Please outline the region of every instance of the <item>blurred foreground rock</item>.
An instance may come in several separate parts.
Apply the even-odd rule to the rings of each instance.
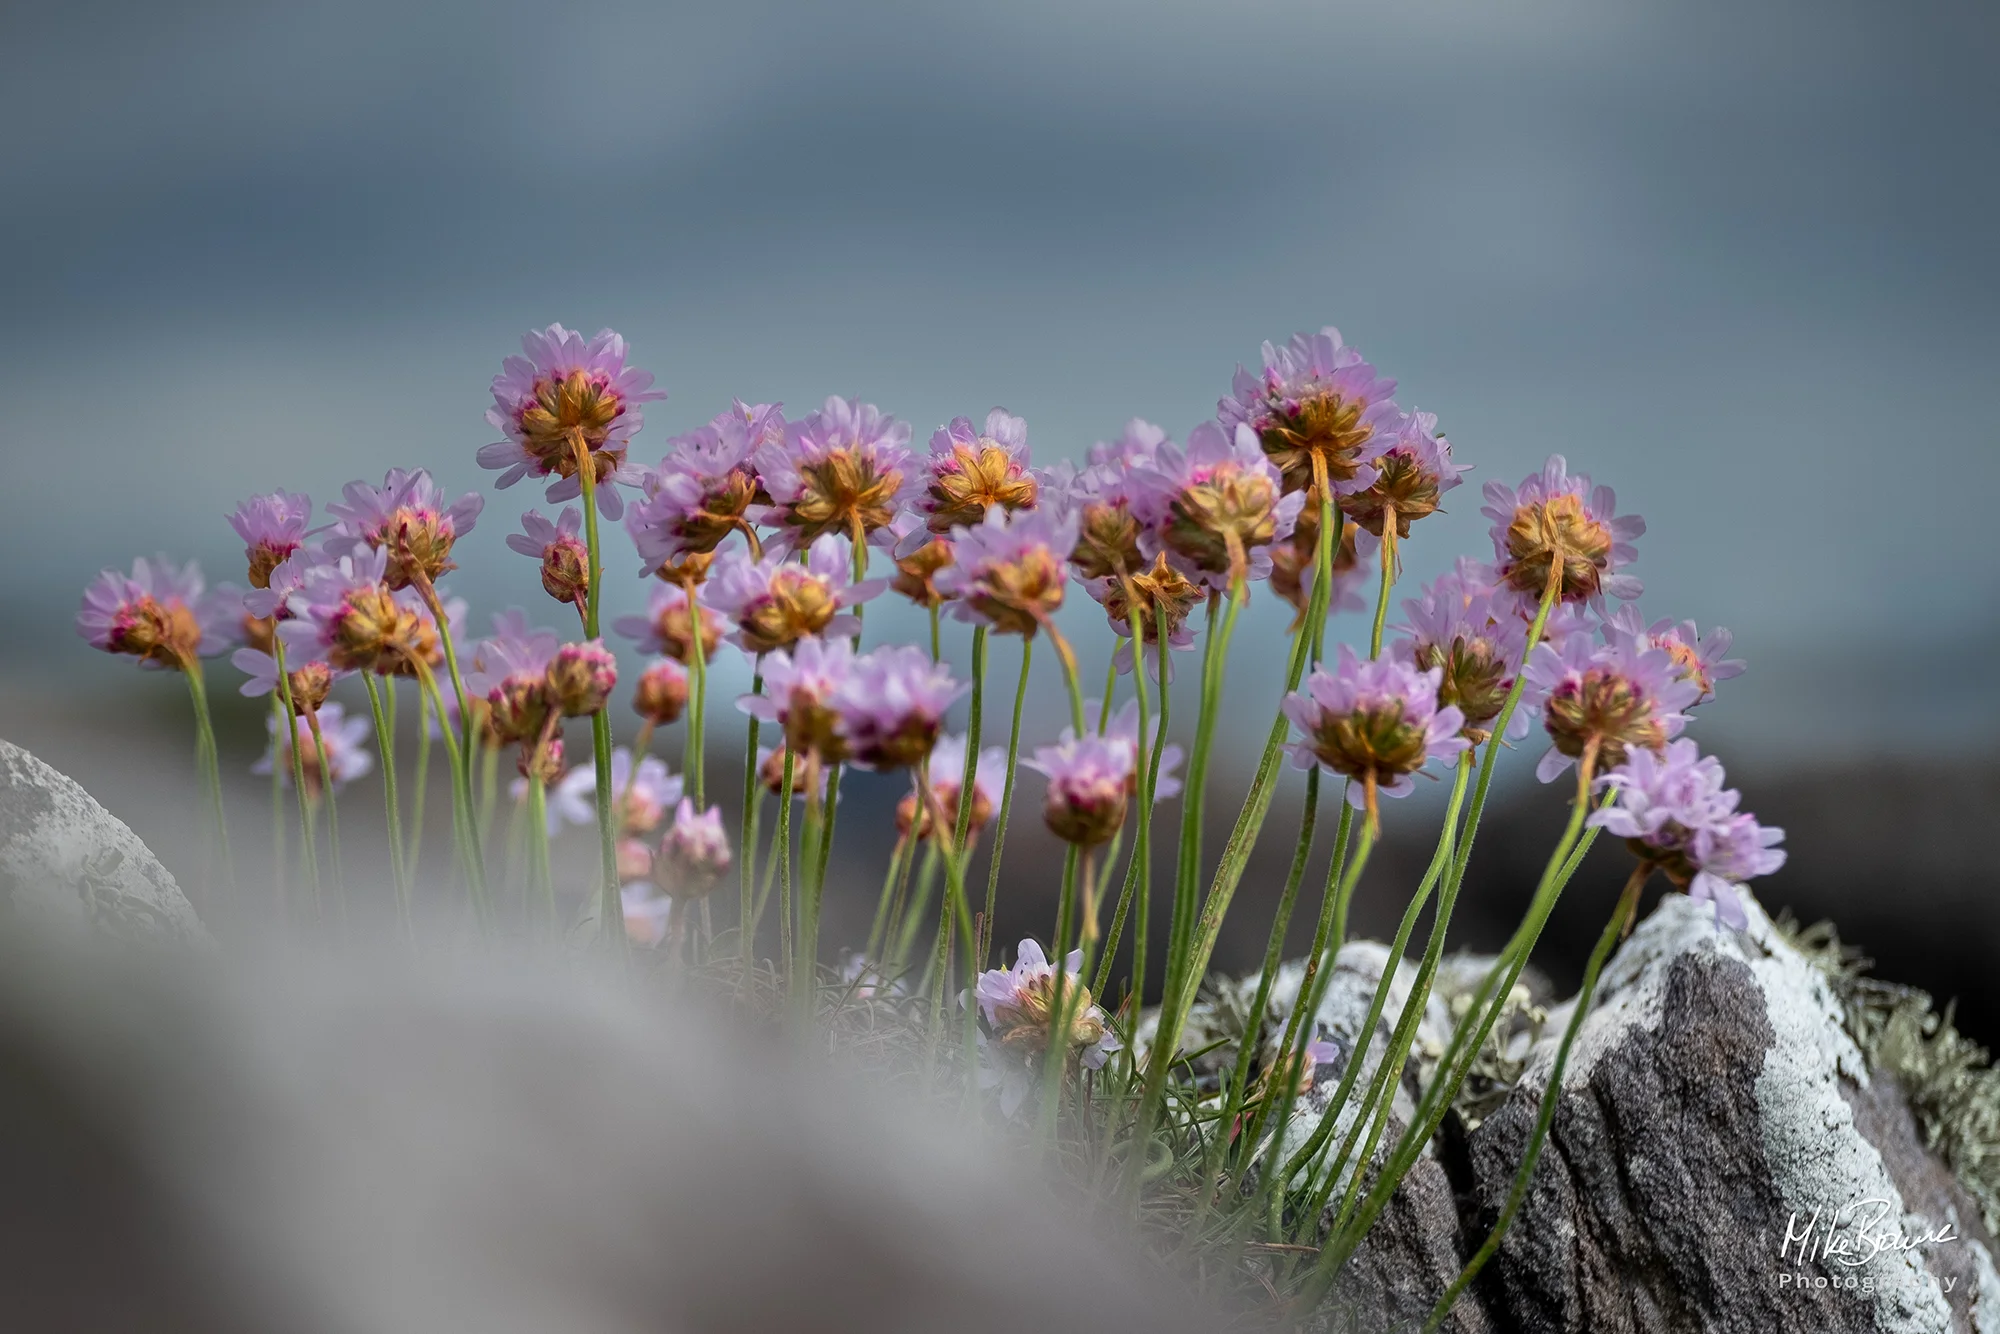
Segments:
[[[12,743],[0,740],[0,914],[29,922],[44,933],[100,934],[127,941],[203,942],[209,938],[184,893],[142,840],[73,781]]]
[[[1870,1070],[1830,976],[1786,941],[1753,903],[1748,933],[1718,929],[1707,910],[1671,893],[1611,959],[1565,1074],[1563,1097],[1525,1205],[1496,1256],[1444,1327],[1456,1331],[1517,1330],[1527,1334],[1836,1334],[2000,1334],[2000,1275],[1978,1202],[1933,1149],[1940,1130],[1915,1114],[1894,1074]],[[1498,1216],[1531,1131],[1570,1006],[1537,1011],[1529,995],[1517,994],[1518,1013],[1475,1068],[1487,1088],[1470,1090],[1345,1273],[1327,1329],[1414,1329]],[[1441,973],[1386,1140],[1392,1141],[1451,1026],[1450,996],[1474,986],[1485,960],[1461,960]],[[1349,945],[1340,966],[1320,1030],[1347,1050],[1379,970],[1383,952]],[[1334,1086],[1323,1070],[1298,1115],[1312,1121]],[[1201,1023],[1226,1027],[1227,985],[1204,1004]],[[1397,991],[1371,1044],[1371,1068],[1402,998]]]

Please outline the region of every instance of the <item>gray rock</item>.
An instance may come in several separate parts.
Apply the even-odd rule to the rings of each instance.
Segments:
[[[127,941],[205,943],[210,939],[185,895],[141,839],[96,802],[81,786],[16,745],[0,740],[0,912],[27,920],[44,932],[99,933]]]
[[[1977,1208],[1926,1149],[1894,1084],[1872,1079],[1824,975],[1781,938],[1753,904],[1751,930],[1740,935],[1715,926],[1707,909],[1671,894],[1611,960],[1566,1072],[1554,1126],[1524,1206],[1481,1284],[1486,1309],[1525,1332],[1702,1331],[1917,1334],[2000,1330],[2000,1288]],[[1468,1138],[1469,1239],[1483,1236],[1511,1186],[1569,1012],[1554,1010],[1510,1099]],[[1932,1236],[1947,1225],[1957,1241],[1873,1250],[1866,1235]],[[1832,1234],[1853,1247],[1846,1255],[1800,1244],[1818,1212],[1814,1242]]]

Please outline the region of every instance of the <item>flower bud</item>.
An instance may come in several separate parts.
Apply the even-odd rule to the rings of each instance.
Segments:
[[[732,858],[728,840],[722,828],[720,807],[712,807],[697,815],[691,799],[681,799],[674,820],[664,837],[652,869],[655,882],[665,893],[678,898],[699,898],[711,891],[731,866]]]
[[[670,659],[662,659],[647,667],[635,685],[633,707],[640,716],[657,726],[670,725],[682,715],[689,698],[689,680],[686,671]]]
[[[545,676],[549,702],[566,717],[588,716],[603,709],[617,680],[615,656],[597,641],[561,645],[549,665]]]
[[[565,534],[550,543],[545,549],[542,556],[541,581],[546,592],[557,601],[584,605],[588,594],[588,555],[586,546],[573,536]]]
[[[332,683],[331,669],[323,661],[310,661],[288,672],[292,708],[299,714],[309,714],[317,711],[326,700]]]
[[[550,738],[546,744],[538,748],[525,744],[521,747],[516,766],[521,776],[532,780],[539,774],[545,788],[553,788],[561,779],[565,770],[563,740],[558,736]]]
[[[487,699],[490,710],[490,724],[494,737],[500,741],[530,742],[539,734],[545,724],[550,706],[545,675],[517,673],[508,676],[490,690]]]

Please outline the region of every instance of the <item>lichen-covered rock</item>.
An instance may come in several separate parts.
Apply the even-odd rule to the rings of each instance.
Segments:
[[[0,740],[0,914],[26,918],[45,931],[97,932],[128,941],[207,942],[208,936],[183,892],[141,839],[96,802],[81,786],[16,745]]]
[[[1913,1334],[2000,1330],[2000,1289],[1977,1207],[1925,1148],[1896,1088],[1872,1078],[1826,976],[1781,937],[1753,903],[1749,932],[1719,929],[1706,908],[1671,894],[1611,960],[1566,1071],[1555,1123],[1525,1204],[1481,1283],[1479,1297],[1500,1322],[1531,1334],[1711,1331]],[[1483,1236],[1506,1196],[1533,1123],[1568,1009],[1554,1010],[1513,1094],[1467,1141],[1469,1241]]]

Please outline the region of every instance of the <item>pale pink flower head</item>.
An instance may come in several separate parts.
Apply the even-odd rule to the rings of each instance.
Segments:
[[[626,525],[644,562],[641,573],[652,574],[688,555],[712,552],[733,532],[751,533],[753,517],[770,501],[756,470],[756,452],[766,446],[783,446],[787,428],[780,403],[748,405],[736,399],[731,410],[717,415],[706,425],[670,441],[671,451],[658,467],[645,473],[641,483],[645,496],[627,514]]]
[[[1156,800],[1170,799],[1181,793],[1182,787],[1177,771],[1183,757],[1182,746],[1168,741],[1161,749],[1154,795]],[[1129,699],[1109,716],[1100,730],[1107,736],[1124,739],[1137,753],[1140,723],[1138,700]],[[1085,719],[1102,717],[1102,702],[1094,699],[1085,702]],[[1064,736],[1069,735],[1069,729],[1065,729]],[[1148,756],[1149,767],[1152,757]]]
[[[225,585],[208,589],[197,562],[178,564],[163,556],[136,559],[129,574],[105,569],[87,588],[75,622],[77,630],[95,649],[138,658],[142,667],[187,670],[198,658],[217,655],[231,648],[242,615],[243,595]]]
[[[1453,462],[1448,441],[1436,432],[1436,414],[1416,410],[1403,419],[1382,453],[1373,460],[1374,478],[1365,488],[1340,496],[1339,510],[1377,538],[1382,537],[1388,516],[1394,514],[1397,538],[1407,538],[1411,523],[1438,511],[1442,493],[1458,486],[1465,468]]]
[[[1747,667],[1743,660],[1725,658],[1733,640],[1729,630],[1713,626],[1705,636],[1699,633],[1694,621],[1675,622],[1667,617],[1647,625],[1635,604],[1628,603],[1605,621],[1604,632],[1607,638],[1622,639],[1641,649],[1654,648],[1667,652],[1678,675],[1698,688],[1694,706],[1713,698],[1715,683],[1741,674]]]
[[[549,703],[566,717],[584,717],[597,713],[605,707],[617,680],[616,658],[599,640],[562,644],[549,662],[546,672],[546,686]]]
[[[1524,598],[1539,601],[1553,577],[1561,601],[1595,601],[1605,594],[1623,601],[1638,597],[1642,589],[1639,579],[1617,572],[1637,558],[1633,541],[1645,532],[1645,521],[1637,515],[1616,515],[1616,496],[1610,487],[1592,485],[1587,475],[1569,473],[1562,455],[1551,455],[1540,472],[1528,477],[1516,488],[1491,481],[1485,486],[1482,513],[1491,520],[1499,580]]]
[[[1402,798],[1415,788],[1411,777],[1432,760],[1449,760],[1467,748],[1460,708],[1438,705],[1439,668],[1422,671],[1395,658],[1361,659],[1346,645],[1340,645],[1334,671],[1317,667],[1307,679],[1305,690],[1287,695],[1282,708],[1302,735],[1289,747],[1294,764],[1301,769],[1318,765],[1359,781],[1348,786],[1350,804],[1372,810],[1371,793]]]
[[[1087,732],[1080,738],[1067,728],[1055,745],[1039,747],[1022,764],[1045,775],[1048,780],[1043,816],[1048,828],[1064,841],[1087,848],[1104,844],[1121,828],[1137,784],[1135,744],[1125,736]]]
[[[287,672],[292,709],[300,713],[312,713],[324,702],[334,681],[348,673],[337,672],[324,660],[310,659],[295,665],[288,659]],[[240,694],[252,697],[268,695],[278,690],[278,673],[276,659],[272,653],[246,646],[235,651],[230,661],[249,678],[240,686]]]
[[[1698,831],[1689,859],[1698,869],[1688,885],[1688,893],[1693,900],[1713,902],[1719,919],[1741,931],[1749,925],[1738,892],[1743,881],[1778,870],[1785,863],[1787,853],[1777,846],[1784,838],[1783,829],[1760,825],[1751,814],[1739,813]]]
[[[953,680],[948,665],[933,662],[925,652],[913,645],[884,647],[859,656],[833,698],[851,761],[862,767],[879,770],[905,768],[924,761],[940,734],[947,708],[970,687]]]
[[[621,905],[625,929],[630,943],[643,948],[654,948],[666,939],[673,909],[672,897],[656,893],[649,880],[624,884],[621,889]]]
[[[809,637],[767,655],[761,668],[765,693],[740,696],[737,706],[748,715],[779,725],[793,754],[831,763],[847,758],[847,742],[837,698],[856,670],[856,655],[849,640]]]
[[[1686,723],[1684,709],[1695,703],[1699,688],[1678,674],[1671,657],[1661,649],[1645,649],[1621,637],[1597,646],[1581,635],[1570,637],[1560,651],[1548,644],[1537,644],[1526,665],[1528,685],[1543,702],[1543,722],[1553,744],[1538,765],[1537,776],[1546,783],[1560,775],[1592,748],[1600,771],[1623,765],[1635,750],[1661,751]]]
[[[506,545],[512,550],[539,560],[542,587],[557,602],[571,603],[581,608],[588,597],[588,550],[581,536],[581,512],[574,507],[564,507],[553,522],[534,509],[528,510],[521,518],[522,531],[508,535]]]
[[[491,708],[490,727],[499,741],[533,742],[542,731],[552,707],[548,689],[549,668],[561,643],[553,631],[528,629],[524,613],[512,611],[495,617],[496,635],[478,644],[467,684],[468,691],[483,696]]]
[[[457,566],[450,556],[456,540],[471,531],[483,506],[483,496],[470,492],[449,506],[426,470],[391,469],[380,488],[356,480],[343,487],[343,501],[327,505],[336,522],[324,545],[332,557],[376,548],[387,554],[385,580],[393,590],[436,580]]]
[[[976,430],[968,417],[958,417],[932,435],[926,464],[925,489],[915,500],[916,508],[927,517],[929,530],[937,534],[979,523],[995,509],[1011,512],[1036,507],[1041,483],[1031,469],[1025,421],[996,407],[987,416],[983,430]]]
[[[267,718],[268,746],[263,756],[252,767],[252,773],[268,776],[275,770],[284,786],[292,785],[292,750],[296,746],[305,788],[310,795],[318,796],[328,775],[336,789],[371,771],[374,762],[365,742],[371,727],[366,718],[346,718],[342,704],[328,701],[317,710],[318,737],[324,741],[326,774],[322,774],[320,750],[312,727],[313,720],[301,714],[295,718],[292,738],[287,742],[283,717],[274,713]]]
[[[772,652],[812,636],[839,637],[859,634],[860,624],[846,609],[880,594],[885,584],[880,579],[850,584],[850,555],[844,542],[829,533],[812,541],[803,565],[776,550],[759,559],[735,547],[718,555],[703,596],[709,606],[737,626],[730,640],[752,656]]]
[[[1232,434],[1213,422],[1205,422],[1191,433],[1185,450],[1162,443],[1153,464],[1136,466],[1130,478],[1135,511],[1147,526],[1141,540],[1146,554],[1162,550],[1193,579],[1224,589],[1238,580],[1266,578],[1271,569],[1270,547],[1291,535],[1306,497],[1304,491],[1284,492],[1279,471],[1268,459],[1249,425],[1238,425]]]
[[[1496,610],[1490,591],[1469,592],[1461,574],[1449,573],[1439,577],[1418,598],[1404,601],[1407,622],[1395,627],[1394,653],[1420,670],[1440,672],[1439,703],[1458,707],[1465,727],[1483,735],[1499,714],[1522,666],[1527,628],[1513,613],[1511,603]],[[1524,699],[1508,729],[1510,740],[1525,735],[1534,701]]]
[[[1133,477],[1138,469],[1155,466],[1161,446],[1168,442],[1164,430],[1134,417],[1118,440],[1096,442],[1089,451],[1089,465],[1066,480],[1060,488],[1060,504],[1076,516],[1078,538],[1069,558],[1082,580],[1111,579],[1145,569],[1149,562],[1140,545],[1145,523],[1135,510]]]
[[[587,341],[579,333],[557,324],[523,337],[524,356],[507,358],[491,386],[494,402],[485,419],[507,437],[478,451],[480,466],[503,473],[495,485],[504,490],[528,475],[557,478],[545,494],[551,504],[580,496],[580,461],[589,459],[600,512],[616,521],[624,509],[616,486],[637,483],[638,475],[625,458],[631,437],[642,425],[641,403],[665,399],[664,391],[654,390],[652,374],[627,366],[625,339],[606,329]]]
[[[733,860],[730,844],[723,826],[720,807],[712,806],[697,813],[691,798],[681,798],[673,820],[662,839],[654,864],[655,881],[667,895],[682,898],[699,898],[711,891],[727,872]]]
[[[613,625],[616,633],[637,643],[641,651],[647,654],[664,656],[682,664],[690,664],[695,649],[697,625],[700,633],[700,652],[704,661],[712,661],[723,632],[716,610],[701,599],[691,600],[686,589],[678,585],[659,584],[651,590],[647,615],[617,618]]]
[[[1018,1079],[1039,1070],[1049,1048],[1056,1020],[1055,969],[1038,943],[1025,938],[1018,947],[1014,966],[980,973],[971,992],[984,1023],[989,1053],[1001,1066],[1004,1110],[1010,1114],[1027,1090]],[[1067,1058],[1088,1069],[1100,1069],[1121,1045],[1106,1016],[1082,978],[1082,951],[1076,950],[1064,959],[1062,1007],[1069,1017],[1068,1031],[1061,1038]]]
[[[1237,367],[1233,395],[1218,402],[1218,416],[1226,428],[1249,427],[1280,471],[1287,492],[1306,492],[1322,472],[1335,494],[1348,494],[1368,487],[1376,478],[1373,462],[1386,450],[1403,417],[1393,400],[1396,381],[1383,378],[1330,325],[1316,334],[1297,333],[1286,346],[1263,344],[1261,374]]]
[[[965,775],[966,738],[962,733],[940,736],[926,763],[928,784],[935,803],[943,808],[951,830],[955,833]],[[976,761],[971,807],[968,817],[968,838],[976,838],[990,820],[1001,799],[1006,767],[1006,752],[997,746],[981,749]],[[935,826],[931,809],[919,810],[921,795],[913,776],[911,791],[899,802],[896,813],[898,834],[922,839],[931,837]]]
[[[1056,507],[1013,511],[995,505],[978,525],[952,530],[953,563],[936,573],[936,585],[946,597],[956,599],[952,613],[959,619],[992,627],[996,632],[1032,636],[1062,604],[1069,573],[1067,557],[1076,544],[1077,520],[1075,513],[1058,513]]]
[[[784,441],[764,444],[755,453],[756,468],[771,502],[761,521],[781,528],[784,544],[798,546],[830,534],[858,541],[891,523],[901,505],[915,497],[923,483],[909,447],[910,426],[880,412],[876,406],[831,396],[820,410],[788,425]]]
[[[230,525],[244,542],[249,584],[254,588],[263,589],[269,587],[271,571],[303,547],[312,513],[312,503],[306,494],[280,491],[254,496],[240,504],[228,517]]]
[[[1753,817],[1737,810],[1741,794],[1726,787],[1722,766],[1712,757],[1702,757],[1693,741],[1677,739],[1659,753],[1635,749],[1623,764],[1596,780],[1596,787],[1617,789],[1613,803],[1592,814],[1588,822],[1624,839],[1637,857],[1658,868],[1695,900],[1712,902],[1719,919],[1741,930],[1748,924],[1737,890],[1743,881],[1777,870],[1784,862],[1782,830],[1759,825]]]
[[[663,760],[650,755],[639,758],[635,774],[632,750],[622,746],[613,751],[611,763],[611,788],[620,839],[649,834],[658,827],[670,808],[683,797],[683,778],[671,773]],[[552,829],[558,816],[562,822],[581,827],[596,827],[595,789],[596,779],[594,766],[580,765],[561,779],[550,795]]]

